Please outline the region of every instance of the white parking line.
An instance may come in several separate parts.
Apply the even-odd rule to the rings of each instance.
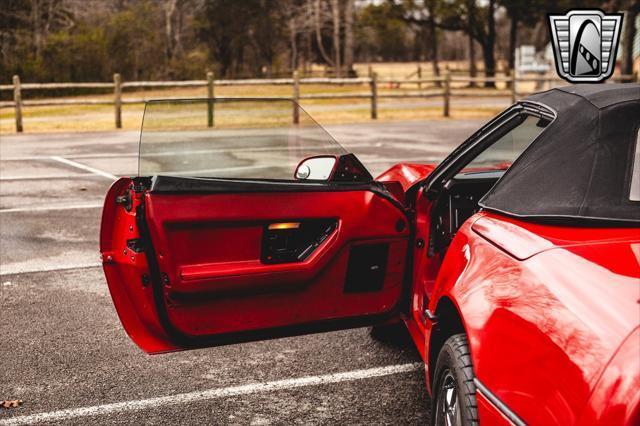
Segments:
[[[92,177],[96,175],[93,173],[74,173],[72,174],[67,174],[35,175],[20,175],[0,176],[0,181],[6,181],[29,180],[41,180],[64,179],[72,179],[79,178]]]
[[[82,269],[101,267],[103,265],[98,262],[93,262],[91,263],[65,264],[52,267],[27,267],[20,265],[0,265],[0,277],[3,276],[25,274],[32,273],[49,272]]]
[[[21,207],[4,209],[0,209],[0,213],[32,212],[45,211],[71,210],[90,209],[99,208],[103,207],[103,202],[99,201],[92,203],[77,204],[69,205],[61,205],[41,206]]]
[[[118,177],[109,173],[74,161],[58,156],[50,156],[51,159],[73,167],[87,171],[106,178],[110,180],[114,181],[118,179]]]
[[[410,363],[374,368],[357,370],[339,373],[304,377],[230,387],[205,390],[153,398],[128,401],[123,402],[55,411],[23,416],[0,420],[0,425],[21,425],[47,422],[62,421],[74,418],[103,415],[142,410],[167,405],[178,405],[221,398],[291,389],[304,387],[353,381],[399,374],[414,371],[423,366],[419,363]]]

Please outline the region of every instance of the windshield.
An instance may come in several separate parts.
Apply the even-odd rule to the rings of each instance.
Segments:
[[[295,102],[285,99],[258,100],[254,99],[183,99],[150,101],[146,103],[140,140],[138,176],[165,175],[169,176],[293,180],[295,168],[303,159],[318,155],[343,155],[348,153]],[[299,124],[292,124],[297,113]]]

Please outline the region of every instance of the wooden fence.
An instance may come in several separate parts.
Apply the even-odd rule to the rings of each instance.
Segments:
[[[188,87],[206,87],[207,99],[272,99],[290,99],[296,103],[292,112],[292,122],[296,125],[299,121],[299,111],[296,106],[301,100],[370,99],[370,116],[374,121],[378,116],[378,100],[386,98],[442,98],[443,117],[449,117],[451,97],[510,97],[511,102],[530,93],[518,92],[519,83],[534,82],[538,84],[563,82],[557,78],[539,77],[480,77],[452,76],[448,69],[440,77],[422,78],[420,68],[417,72],[406,78],[379,78],[375,72],[370,72],[370,77],[358,78],[300,78],[298,72],[293,72],[292,78],[263,79],[216,80],[212,72],[206,73],[206,80],[172,81],[141,81],[123,82],[120,74],[114,74],[112,82],[78,83],[21,83],[19,76],[13,76],[13,84],[0,85],[0,91],[13,91],[13,101],[0,102],[0,108],[14,108],[16,133],[23,132],[23,108],[35,106],[94,105],[114,105],[115,128],[122,128],[122,105],[146,103],[147,99],[141,98],[122,98],[123,89],[130,88],[138,89]],[[215,97],[215,86],[256,86],[258,85],[287,85],[292,87],[291,98],[255,97]],[[45,99],[23,100],[22,91],[52,90],[53,89],[113,89],[113,99]],[[301,94],[300,86],[309,84],[336,86],[355,85],[368,86],[368,91],[361,93],[331,93]],[[504,83],[509,91],[499,90],[477,92],[451,87],[453,83],[468,85],[482,85],[487,82]],[[383,84],[397,89],[402,85],[417,85],[419,92],[379,93],[378,87]],[[627,82],[639,80],[637,75],[617,75],[612,80]],[[208,126],[213,127],[213,103],[209,103],[208,112]],[[423,84],[433,85],[436,89],[425,92],[421,90]]]

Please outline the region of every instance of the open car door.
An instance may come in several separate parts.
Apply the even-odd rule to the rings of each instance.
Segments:
[[[106,197],[101,226],[101,251],[105,274],[117,312],[130,338],[146,352],[153,353],[368,325],[395,317],[406,299],[407,284],[405,274],[411,227],[402,205],[374,180],[355,157],[348,153],[291,101],[194,100],[149,102],[146,106],[140,145],[139,177],[116,180]],[[301,123],[278,125],[290,121],[293,107]],[[251,126],[237,124],[242,119]]]

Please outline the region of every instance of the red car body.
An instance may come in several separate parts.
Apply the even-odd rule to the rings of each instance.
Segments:
[[[639,425],[640,419],[640,232],[636,224],[579,226],[527,220],[483,209],[464,220],[443,255],[432,251],[436,203],[427,191],[417,189],[434,171],[435,165],[399,164],[378,177],[379,189],[346,188],[338,191],[290,190],[197,190],[180,193],[167,179],[144,184],[125,177],[114,183],[107,196],[102,221],[100,247],[109,288],[122,323],[132,340],[146,352],[155,353],[403,320],[425,363],[428,392],[432,392],[435,363],[445,339],[457,333],[467,334],[475,377],[478,416],[482,424]],[[299,262],[265,263],[262,253],[269,229],[322,220],[335,221],[308,257]],[[376,291],[346,291],[355,253],[362,247],[385,248],[383,259],[381,288]],[[401,209],[411,206],[409,214]]]

